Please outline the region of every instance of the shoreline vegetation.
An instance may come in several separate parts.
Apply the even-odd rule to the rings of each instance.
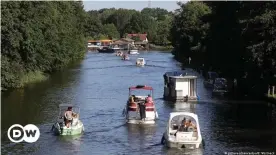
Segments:
[[[161,45],[149,44],[149,49],[152,50],[168,51],[169,51],[170,53],[173,48],[171,45],[164,45],[166,46],[163,45],[159,46]]]
[[[86,52],[87,39],[108,39],[123,38],[128,33],[147,33],[148,40],[154,44],[162,44],[170,42],[170,30],[173,13],[161,8],[145,8],[141,11],[126,9],[105,8],[98,10],[85,11],[83,5],[82,1],[53,2],[17,1],[5,1],[1,3],[1,11],[2,17],[1,26],[1,43],[2,47],[1,56],[1,90],[5,90],[17,88],[21,88],[30,83],[46,80],[49,75],[56,71],[61,70],[67,66],[72,62],[83,58]],[[161,50],[166,49],[166,47],[156,46],[152,46],[156,49]]]
[[[85,26],[86,12],[84,11],[82,2],[60,2],[10,1],[1,2],[1,12],[2,16],[1,27],[2,31],[1,36],[1,44],[2,48],[1,55],[1,90],[6,90],[16,88],[22,88],[27,84],[46,80],[51,73],[62,69],[72,62],[79,59],[83,58],[85,53]]]
[[[237,80],[237,86],[231,88],[236,89],[237,95],[244,96],[258,97],[263,98],[268,91],[268,86],[276,86],[276,57],[275,53],[276,49],[276,31],[274,30],[276,26],[276,20],[275,2],[202,2],[193,1],[185,3],[178,2],[180,8],[174,16],[171,29],[172,41],[174,48],[172,52],[176,60],[180,62],[185,66],[189,66],[198,71],[202,70],[204,76],[209,71],[213,71],[217,72],[223,77],[232,81]]]

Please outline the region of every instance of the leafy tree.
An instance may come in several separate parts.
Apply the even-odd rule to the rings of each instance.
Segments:
[[[114,24],[106,24],[104,25],[103,26],[103,33],[107,35],[109,38],[113,38],[117,39],[120,38],[120,35],[116,28]]]
[[[244,91],[240,94],[249,93],[256,95],[263,95],[267,90],[267,83],[276,83],[275,76],[275,52],[275,19],[276,14],[275,9],[275,2],[191,2],[185,4],[179,3],[180,7],[175,13],[173,23],[172,32],[172,41],[175,48],[173,53],[178,60],[184,61],[188,56],[192,56],[195,63],[193,65],[198,66],[204,62],[206,71],[211,68],[216,71],[221,72],[223,76],[231,79],[238,78],[238,89]]]
[[[2,22],[1,20],[2,29],[1,40],[2,44],[1,79],[1,86],[5,88],[14,87],[20,87],[25,84],[21,80],[31,72],[51,72],[55,70],[60,69],[72,61],[83,57],[85,48],[84,31],[85,12],[83,8],[82,2],[32,2],[17,1],[13,2],[3,2],[1,5]]]
[[[132,15],[136,12],[138,11],[132,10],[123,9],[119,9],[117,10],[116,10],[114,14],[110,15],[107,20],[108,20],[108,23],[113,23],[116,27],[120,34],[120,36],[124,36],[123,35],[125,32],[125,28],[127,24],[128,24],[131,19]]]

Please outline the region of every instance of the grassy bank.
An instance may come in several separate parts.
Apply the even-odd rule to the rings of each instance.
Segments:
[[[152,50],[155,50],[166,51],[170,50],[170,52],[173,48],[171,45],[161,46],[153,44],[149,44],[149,48]]]
[[[40,82],[45,80],[48,79],[48,75],[47,75],[44,73],[40,71],[36,71],[32,72],[29,72],[23,75],[20,80],[19,87],[20,88],[21,88],[28,84],[33,83]]]

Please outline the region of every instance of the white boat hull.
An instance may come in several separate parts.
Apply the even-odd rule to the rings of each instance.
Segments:
[[[140,120],[136,119],[131,119],[127,120],[127,123],[130,124],[155,124],[155,120],[142,120],[138,119]]]
[[[169,141],[165,140],[167,141],[165,143],[168,148],[185,148],[192,149],[196,149],[200,147],[201,141],[189,141],[183,142]]]
[[[134,54],[132,55],[136,54],[139,54],[138,51],[139,50],[131,50],[130,49],[129,54]]]
[[[156,120],[158,117],[158,113],[156,112],[146,112],[146,117],[143,121],[142,119],[141,121],[140,114],[136,112],[129,111],[127,115],[126,116],[126,122],[130,124],[155,124]]]

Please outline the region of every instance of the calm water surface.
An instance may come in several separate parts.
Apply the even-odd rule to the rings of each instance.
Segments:
[[[111,154],[126,155],[130,154],[134,155],[145,154],[159,155],[168,154],[174,155],[179,154],[202,154],[207,155],[224,154],[224,152],[255,151],[276,151],[276,120],[275,109],[269,108],[264,104],[250,103],[245,104],[229,103],[211,99],[211,92],[202,87],[202,79],[199,75],[198,86],[198,93],[202,101],[195,103],[172,103],[166,102],[161,99],[163,95],[163,74],[167,71],[175,71],[180,69],[170,53],[150,52],[138,55],[144,57],[147,61],[147,66],[140,68],[135,66],[135,61],[138,56],[131,56],[131,61],[123,61],[118,57],[111,54],[87,53],[86,58],[80,63],[71,68],[55,74],[50,77],[47,81],[31,85],[23,89],[3,93],[1,97],[2,105],[2,144],[1,146],[2,154],[11,154],[60,155],[106,155]],[[203,138],[205,143],[205,148],[191,151],[189,150],[167,149],[160,145],[161,138],[166,126],[169,114],[171,111],[190,111],[198,114]],[[156,106],[160,117],[156,124],[151,126],[131,125],[125,125],[122,110],[128,97],[128,87],[137,84],[149,85],[154,88],[154,97],[156,100]],[[58,105],[62,103],[67,103],[79,105],[81,109],[81,118],[85,127],[85,134],[73,137],[60,137],[52,135],[50,130],[58,114]],[[16,144],[9,142],[6,133],[8,128],[13,124],[20,124],[24,125],[29,123],[36,124],[40,129],[41,135],[39,140],[33,144],[22,143]]]

